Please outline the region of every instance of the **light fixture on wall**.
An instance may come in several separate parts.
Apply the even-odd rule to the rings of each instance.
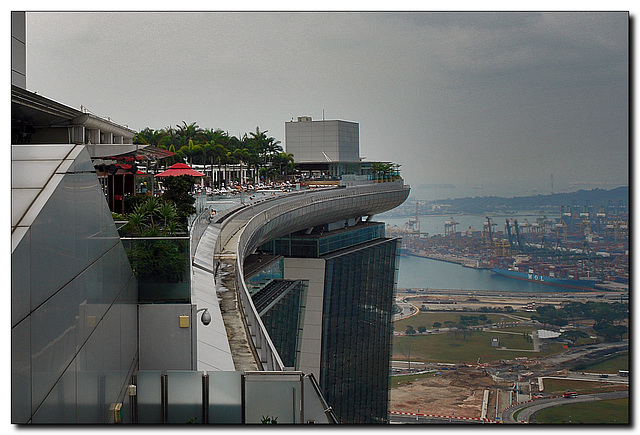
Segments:
[[[201,322],[206,326],[210,324],[211,320],[211,315],[208,310],[208,308],[203,308],[198,310],[197,310],[196,314],[200,312],[203,312],[201,318]]]

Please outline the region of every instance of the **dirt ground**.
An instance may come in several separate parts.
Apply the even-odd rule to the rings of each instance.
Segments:
[[[404,384],[391,389],[390,411],[477,418],[481,417],[483,394],[485,389],[490,389],[490,402],[489,409],[495,408],[495,389],[500,386],[494,382],[490,376],[473,369],[461,369],[453,371],[443,371],[442,375],[432,376],[417,380],[409,384]],[[492,417],[494,413],[490,412],[488,416]]]
[[[390,411],[474,418],[481,417],[484,390],[489,390],[489,400],[486,417],[493,419],[503,410],[508,407],[511,401],[510,390],[513,383],[504,381],[500,384],[494,381],[491,376],[474,367],[458,367],[457,370],[443,370],[439,376],[430,375],[414,381],[410,384],[406,383],[390,389]],[[467,295],[456,294],[455,289],[438,294],[420,295],[411,294],[399,295],[418,307],[424,304],[435,310],[452,309],[443,305],[441,301],[455,301],[455,308],[460,309],[464,307],[472,311],[483,306],[501,307],[507,305],[517,308],[534,300],[538,303],[549,304],[559,304],[564,300],[562,294],[538,295],[534,298],[530,295],[520,298],[500,297],[503,295],[486,295],[474,294],[472,299]],[[586,300],[594,295],[582,295],[574,292],[571,297],[578,301]],[[551,368],[537,367],[537,371],[544,371]],[[558,364],[550,361],[551,367]],[[496,407],[496,394],[499,402]]]

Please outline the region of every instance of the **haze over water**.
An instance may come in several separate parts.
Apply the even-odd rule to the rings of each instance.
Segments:
[[[467,268],[457,264],[413,256],[400,256],[397,288],[438,289],[447,289],[475,291],[526,292],[571,292],[576,290],[507,278],[493,273],[489,270],[482,270]],[[451,219],[446,214],[437,216],[419,216],[422,232],[426,232],[430,235],[444,234],[444,221]],[[481,231],[486,217],[479,215],[460,215],[453,218],[460,223],[457,227],[458,231],[465,230],[469,227],[476,231]],[[531,224],[540,215],[532,212],[525,212],[521,214],[492,216],[492,221],[496,223],[495,230],[502,231],[507,217],[523,222],[526,217]],[[400,227],[410,218],[406,217],[390,218],[378,215],[375,220]]]
[[[447,289],[475,291],[498,291],[507,293],[514,292],[571,292],[576,290],[507,278],[493,273],[489,270],[482,270],[467,268],[457,264],[413,256],[400,256],[397,288],[432,289]]]
[[[548,174],[543,182],[543,186],[533,187],[518,183],[504,184],[487,183],[465,184],[427,183],[413,179],[405,179],[405,182],[411,186],[411,193],[408,202],[413,202],[417,199],[423,201],[432,201],[458,198],[494,196],[505,197],[514,197],[556,194],[574,192],[579,190],[602,189],[606,190],[628,185],[628,183],[577,182],[570,182],[563,187],[557,184],[553,186]]]

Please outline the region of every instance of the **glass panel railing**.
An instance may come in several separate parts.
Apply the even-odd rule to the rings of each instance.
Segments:
[[[159,424],[163,423],[161,375],[161,371],[139,371],[136,376],[137,390],[137,422],[141,424]]]
[[[209,378],[209,401],[208,416],[210,424],[242,424],[242,372],[208,372]]]
[[[122,238],[131,266],[138,280],[138,299],[140,303],[190,303],[190,268],[189,237],[160,237],[144,238]]]
[[[168,371],[167,376],[167,422],[171,424],[203,424],[202,417],[203,404],[202,406],[203,372],[191,371]]]
[[[307,383],[307,392],[303,386],[306,378],[301,372],[257,372],[213,371],[205,373],[198,371],[139,371],[136,375],[136,422],[142,424],[241,424],[282,423],[286,424],[323,423],[336,423],[335,419],[326,413],[331,411],[315,382]]]
[[[256,424],[274,422],[288,424],[300,424],[302,419],[301,414],[301,396],[302,378],[300,374],[287,374],[283,372],[276,374],[253,372],[245,374],[245,423],[250,424]]]

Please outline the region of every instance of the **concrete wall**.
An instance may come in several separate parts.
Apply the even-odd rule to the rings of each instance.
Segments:
[[[316,379],[320,378],[321,347],[322,341],[322,319],[325,273],[325,260],[316,258],[285,258],[285,279],[303,279],[308,281],[308,285],[303,322],[301,326],[302,331],[300,353],[296,369],[306,373],[313,373]]]
[[[195,346],[196,338],[196,326],[194,322],[198,320],[195,311],[195,306],[188,304],[140,304],[139,309],[139,370],[196,370]]]
[[[285,138],[286,152],[294,155],[295,161],[299,163],[310,162],[359,162],[359,124],[351,122],[338,120],[329,120],[327,121],[302,121],[285,123]]]

